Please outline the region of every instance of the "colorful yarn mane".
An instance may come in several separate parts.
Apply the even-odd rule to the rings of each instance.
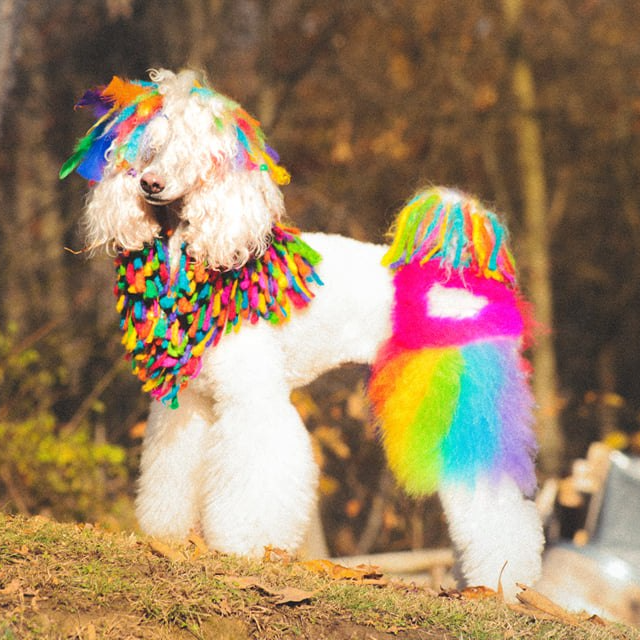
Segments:
[[[88,90],[75,107],[91,107],[98,120],[78,142],[72,155],[63,165],[60,171],[60,179],[64,178],[75,170],[84,178],[93,181],[100,181],[108,161],[113,160],[117,169],[135,172],[134,164],[144,140],[144,134],[147,127],[154,118],[162,116],[164,99],[158,83],[145,81],[130,81],[114,76],[109,85]],[[228,126],[233,127],[238,141],[234,163],[235,167],[250,170],[268,171],[272,179],[279,185],[287,184],[291,178],[288,173],[279,163],[278,153],[267,144],[259,122],[252,117],[233,100],[195,81],[191,91],[207,99],[218,99],[222,107],[219,115],[211,115],[216,127],[221,130]]]
[[[419,193],[399,214],[394,242],[383,260],[396,271],[392,337],[379,351],[368,391],[378,419],[389,464],[404,488],[413,495],[429,495],[442,483],[459,482],[473,485],[480,474],[498,480],[503,473],[512,477],[526,494],[533,493],[536,483],[533,461],[536,445],[531,429],[533,400],[528,383],[528,366],[518,351],[526,324],[516,285],[514,261],[505,243],[506,233],[494,214],[483,209],[478,203],[452,191],[433,189]],[[433,300],[451,295],[452,314],[446,314]],[[456,316],[455,305],[466,298],[478,306]]]
[[[117,281],[114,291],[118,299],[117,308],[121,316],[122,341],[132,365],[133,372],[144,384],[143,389],[172,408],[178,407],[178,393],[200,371],[205,348],[218,343],[223,334],[240,328],[243,321],[255,324],[260,318],[276,324],[289,320],[291,307],[304,308],[314,296],[309,283],[322,284],[314,269],[321,257],[300,239],[297,230],[274,226],[272,243],[264,255],[251,261],[241,268],[228,271],[214,270],[192,260],[183,246],[178,270],[171,272],[166,240],[158,238],[140,251],[122,251],[116,261]]]

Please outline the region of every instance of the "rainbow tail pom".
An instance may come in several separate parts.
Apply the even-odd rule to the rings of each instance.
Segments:
[[[393,336],[382,348],[373,369],[369,392],[380,426],[389,465],[404,488],[413,495],[432,494],[442,482],[462,482],[472,485],[480,475],[498,479],[505,473],[514,479],[526,495],[533,493],[536,483],[533,460],[537,446],[531,430],[533,399],[528,384],[528,367],[519,352],[525,327],[522,304],[515,284],[515,267],[506,243],[506,233],[495,216],[474,201],[452,191],[434,189],[419,193],[398,216],[395,239],[384,261],[395,270],[394,283]]]

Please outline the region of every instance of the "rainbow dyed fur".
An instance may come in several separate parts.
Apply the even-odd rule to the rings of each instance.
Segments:
[[[526,495],[532,495],[536,486],[533,458],[536,446],[531,430],[533,401],[528,383],[528,366],[519,351],[525,329],[524,308],[515,284],[513,260],[505,244],[505,231],[495,217],[470,198],[463,200],[455,192],[434,190],[418,194],[400,214],[394,243],[384,259],[396,271],[392,337],[382,348],[375,363],[369,391],[381,426],[389,464],[402,484],[411,494],[422,495],[434,492],[441,483],[460,483],[472,486],[479,475],[487,475],[496,483],[504,473],[510,476]]]
[[[255,119],[192,72],[152,71],[150,81],[114,80],[85,94],[79,104],[94,110],[97,120],[60,171],[63,178],[75,170],[92,183],[83,222],[88,249],[106,248],[116,255],[116,293],[125,349],[135,372],[153,398],[144,442],[136,508],[141,528],[150,535],[181,539],[200,526],[210,546],[222,551],[259,556],[267,544],[294,551],[302,542],[314,507],[318,476],[308,432],[290,401],[290,392],[345,361],[373,364],[369,391],[389,463],[401,485],[412,495],[439,493],[466,582],[497,588],[500,577],[506,598],[514,599],[517,582],[532,584],[539,576],[542,539],[540,521],[530,497],[535,489],[532,407],[527,368],[520,354],[527,321],[504,228],[493,213],[462,193],[444,189],[422,190],[399,212],[390,248],[321,233],[301,233],[283,226],[284,207],[280,187],[290,180]]]

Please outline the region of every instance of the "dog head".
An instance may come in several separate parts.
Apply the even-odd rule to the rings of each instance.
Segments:
[[[98,120],[76,147],[73,155],[61,169],[61,178],[74,170],[94,183],[89,195],[83,222],[88,246],[136,250],[160,235],[175,234],[188,245],[188,251],[197,261],[206,261],[211,268],[226,269],[242,266],[252,255],[261,255],[268,244],[273,224],[279,220],[284,209],[280,185],[288,183],[289,175],[278,163],[277,154],[267,145],[259,124],[235,102],[210,88],[195,72],[185,71],[175,74],[165,69],[150,72],[151,81],[124,81],[115,77],[108,86],[88,91],[78,104],[95,109]]]

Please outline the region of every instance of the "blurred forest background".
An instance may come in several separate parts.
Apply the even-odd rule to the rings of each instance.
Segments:
[[[634,445],[640,411],[640,14],[635,0],[101,0],[0,0],[0,505],[6,510],[98,521],[114,527],[133,527],[131,496],[147,403],[122,356],[112,292],[112,266],[108,258],[91,260],[64,250],[83,248],[76,231],[86,186],[77,175],[60,184],[57,170],[90,123],[88,114],[72,110],[85,88],[109,82],[113,74],[142,79],[152,67],[205,69],[214,86],[256,114],[293,178],[285,193],[289,217],[297,226],[381,242],[395,212],[416,189],[428,183],[452,185],[476,194],[505,215],[512,232],[523,287],[534,303],[541,328],[532,355],[536,368],[542,474],[559,473],[594,440],[616,434],[623,444]],[[363,394],[365,371],[350,366],[295,394],[296,403],[312,430],[322,468],[322,512],[334,554],[442,544],[444,527],[440,519],[424,520],[432,501],[413,502],[400,495],[387,475]]]

